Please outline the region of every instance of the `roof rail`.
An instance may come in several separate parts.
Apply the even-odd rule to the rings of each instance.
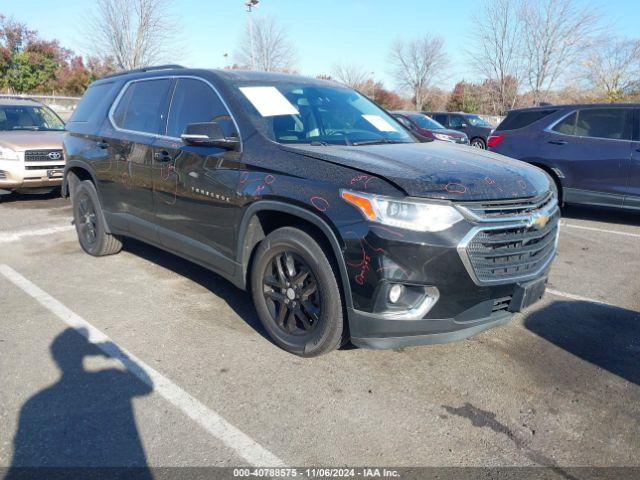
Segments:
[[[112,78],[128,74],[137,73],[142,73],[151,71],[171,69],[184,69],[185,67],[181,65],[175,64],[164,64],[166,65],[149,66],[131,70],[126,70],[108,75],[101,77],[100,79]]]

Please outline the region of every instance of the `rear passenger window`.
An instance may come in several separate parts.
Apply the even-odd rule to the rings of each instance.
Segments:
[[[631,140],[633,110],[622,108],[598,108],[596,109],[587,109],[579,111],[575,129],[575,135],[581,136],[610,139],[627,140]]]
[[[575,125],[577,114],[578,113],[574,112],[565,118],[554,126],[552,130],[562,134],[569,135],[575,135]]]
[[[551,109],[546,110],[518,111],[509,112],[507,116],[496,130],[513,130],[523,128],[532,124],[554,113],[557,110]]]
[[[187,125],[193,123],[217,122],[221,127],[226,137],[238,136],[229,113],[217,94],[210,86],[202,81],[194,79],[179,79],[175,89],[168,118],[167,135],[173,137],[180,137],[184,132]]]
[[[168,79],[157,79],[131,82],[120,99],[113,114],[113,121],[117,127],[127,130],[146,133],[158,134],[162,120],[163,108],[172,81]]]
[[[444,126],[448,126],[448,124],[447,115],[434,115],[432,118],[437,122]]]

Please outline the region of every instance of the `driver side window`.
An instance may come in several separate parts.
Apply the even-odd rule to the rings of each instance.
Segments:
[[[463,117],[455,115],[451,115],[450,118],[450,127],[453,128],[461,128],[463,123],[466,123],[463,118]]]
[[[221,127],[225,137],[233,137],[238,135],[229,113],[218,96],[209,85],[202,81],[189,78],[179,78],[177,82],[174,92],[168,117],[166,135],[177,138],[181,136],[188,124],[196,123],[217,122]]]

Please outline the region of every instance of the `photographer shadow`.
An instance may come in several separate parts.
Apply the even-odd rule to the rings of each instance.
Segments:
[[[101,478],[100,472],[112,478],[120,478],[120,472],[128,478],[149,479],[154,478],[147,467],[146,455],[136,425],[132,402],[133,398],[150,394],[153,390],[151,378],[113,343],[94,344],[87,340],[88,332],[84,329],[75,330],[69,327],[55,338],[50,347],[52,357],[61,371],[61,376],[57,382],[32,396],[21,408],[18,425],[14,438],[14,455],[5,480],[29,478],[86,478]],[[95,371],[86,371],[82,360],[92,356],[120,359],[128,369],[110,368]],[[114,470],[103,470],[109,466]]]

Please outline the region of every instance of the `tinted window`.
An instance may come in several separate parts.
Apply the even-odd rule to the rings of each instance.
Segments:
[[[167,128],[167,136],[180,137],[188,124],[194,123],[217,122],[221,127],[226,137],[237,136],[231,117],[218,96],[209,85],[201,81],[193,79],[179,79],[171,103],[171,108],[169,114]]]
[[[443,115],[439,114],[441,115],[433,115],[432,118],[437,122],[445,126],[448,126],[447,115]]]
[[[479,116],[477,115],[468,115],[464,118],[466,118],[466,122],[473,126],[480,127],[490,127],[492,126]]]
[[[395,118],[406,127],[409,128],[413,127],[412,126],[409,120],[408,120],[402,116],[396,116]]]
[[[140,81],[129,84],[124,94],[121,98],[113,114],[113,119],[116,126],[123,129],[154,134],[158,133],[162,119],[162,109],[166,99],[171,82],[169,79],[159,79],[157,80],[150,80]]]
[[[548,109],[546,110],[522,111],[515,111],[509,112],[506,118],[499,126],[496,130],[513,130],[525,127],[534,123],[557,111],[552,109]]]
[[[574,135],[575,129],[575,123],[577,114],[575,111],[553,127],[553,130],[559,133],[570,135]]]
[[[587,109],[579,111],[575,129],[575,134],[579,136],[584,136],[611,139],[631,139],[632,121],[632,109],[616,108],[601,108],[597,109]]]
[[[429,117],[425,115],[421,114],[412,114],[408,116],[411,120],[421,128],[434,130],[439,129],[445,128],[440,124]]]
[[[105,98],[113,86],[113,83],[108,83],[104,84],[101,84],[89,87],[83,96],[80,102],[76,108],[70,121],[79,122],[86,122],[96,110],[98,106]]]
[[[463,117],[458,115],[451,115],[450,117],[450,121],[449,126],[453,128],[460,128],[464,122],[465,123],[466,123]],[[436,121],[438,121],[437,118]]]

